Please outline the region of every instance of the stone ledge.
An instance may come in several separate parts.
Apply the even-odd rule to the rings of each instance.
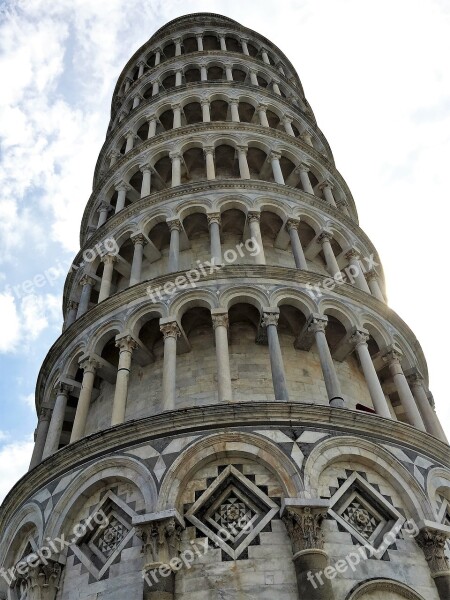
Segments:
[[[193,432],[229,428],[285,426],[295,427],[306,426],[330,429],[333,433],[358,435],[365,438],[369,436],[381,442],[397,443],[421,453],[439,464],[447,464],[449,460],[449,447],[434,437],[406,424],[352,410],[340,409],[301,403],[275,402],[252,402],[247,403],[205,406],[173,411],[138,420],[133,420],[96,433],[67,446],[45,460],[19,480],[6,497],[0,509],[0,531],[19,507],[31,496],[49,482],[74,468],[103,455],[153,439],[180,434],[189,434]]]

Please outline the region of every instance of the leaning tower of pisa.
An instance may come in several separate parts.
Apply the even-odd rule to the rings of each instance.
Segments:
[[[313,600],[449,600],[450,591],[447,538],[450,533],[450,489],[449,446],[433,408],[424,353],[410,328],[387,304],[382,267],[375,247],[359,227],[355,203],[311,108],[292,63],[270,40],[224,16],[204,13],[180,17],[162,27],[127,61],[114,90],[108,131],[95,168],[93,187],[81,223],[80,248],[63,290],[64,329],[42,364],[35,393],[38,418],[31,468],[7,496],[0,511],[0,598],[11,600],[126,600],[304,599]]]

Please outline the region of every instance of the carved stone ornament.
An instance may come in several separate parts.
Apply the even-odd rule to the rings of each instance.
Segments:
[[[169,518],[139,525],[137,528],[137,534],[143,541],[142,550],[146,567],[155,563],[169,563],[170,560],[178,556],[180,547],[180,541],[182,528],[173,516]]]
[[[160,326],[160,329],[163,334],[164,338],[165,339],[169,337],[173,337],[176,338],[180,337],[181,333],[177,323],[175,321],[173,322],[164,324]]]
[[[40,564],[34,567],[29,567],[26,573],[18,577],[16,585],[21,597],[31,600],[55,600],[58,591],[62,568],[58,562],[51,560],[46,560],[46,564]]]
[[[321,526],[323,521],[326,517],[327,512],[326,509],[315,509],[308,506],[302,507],[288,508],[282,517],[285,524],[292,543],[294,553],[306,550],[317,549],[322,550],[324,541]]]
[[[429,528],[423,528],[420,532],[416,539],[419,545],[422,549],[429,566],[432,575],[439,573],[448,572],[450,568],[448,559],[445,553],[446,543],[448,538],[446,534],[443,532]]]

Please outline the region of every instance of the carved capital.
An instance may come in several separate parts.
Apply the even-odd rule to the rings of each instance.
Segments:
[[[277,326],[278,324],[279,317],[279,313],[271,312],[264,312],[262,317],[261,324],[264,327],[269,327],[267,326],[273,325]]]
[[[78,302],[74,301],[75,300],[71,300],[68,302],[67,309],[70,310],[77,310],[78,308]]]
[[[214,146],[205,146],[204,145],[203,150],[205,156],[209,154],[214,155],[214,150],[215,150]]]
[[[138,347],[138,343],[134,339],[132,336],[128,335],[120,338],[115,341],[115,346],[119,348],[121,353],[123,351],[127,352],[131,352]]]
[[[360,254],[356,248],[352,248],[345,253],[345,258],[350,261],[352,259],[359,259]]]
[[[323,245],[323,243],[327,241],[329,242],[333,239],[333,235],[332,232],[324,230],[324,231],[321,232],[317,239],[318,242]]]
[[[349,340],[351,344],[352,344],[356,347],[362,345],[367,344],[368,341],[370,337],[369,333],[366,330],[362,329],[360,330],[356,329],[353,333]]]
[[[81,277],[79,284],[84,287],[86,285],[94,286],[95,284],[95,279],[86,274]]]
[[[130,185],[124,182],[119,182],[115,184],[115,189],[117,192],[124,191],[129,191],[132,189]]]
[[[214,330],[218,327],[222,326],[228,328],[229,323],[228,314],[229,313],[221,313],[223,314],[218,314],[212,315],[212,321]]]
[[[117,260],[117,256],[113,254],[108,254],[110,253],[106,254],[101,257],[101,261],[105,264],[114,264]]]
[[[97,372],[96,371],[100,366],[99,362],[93,357],[85,356],[86,357],[82,357],[79,363],[80,368],[86,373],[88,372],[93,373]]]
[[[307,331],[316,334],[314,333],[320,332],[324,332],[328,322],[328,318],[324,315],[314,314],[310,316],[308,324]]]
[[[182,155],[180,152],[174,151],[169,153],[169,156],[172,162],[175,160],[180,160],[182,159]]]
[[[271,151],[268,158],[269,158],[270,161],[276,160],[278,161],[281,157],[281,152],[275,151]]]
[[[287,220],[286,225],[286,229],[289,233],[292,229],[298,230],[299,224],[299,219],[291,218]]]
[[[448,558],[445,553],[445,549],[448,536],[446,533],[429,527],[426,527],[421,530],[416,538],[419,545],[422,549],[429,566],[430,571],[433,576],[450,570]]]
[[[55,390],[56,395],[63,395],[68,396],[71,391],[73,390],[73,386],[70,385],[62,382],[58,382],[55,386],[54,390]]]
[[[147,240],[142,233],[138,233],[130,238],[132,242],[135,246],[138,244],[142,245],[143,246],[147,244],[148,243]]]
[[[168,564],[172,558],[178,557],[179,552],[182,527],[174,517],[171,517],[157,521],[157,520],[137,525],[137,534],[142,540],[142,551],[144,558],[145,568],[150,568],[155,564]]]
[[[171,232],[173,230],[181,231],[182,227],[181,221],[177,219],[172,219],[167,221],[167,224]]]
[[[247,216],[248,220],[249,223],[254,222],[258,222],[259,224],[260,218],[260,212],[254,212],[250,211]]]
[[[376,271],[373,269],[371,270],[366,272],[365,275],[367,281],[373,280],[377,280],[378,279],[378,275]]]
[[[389,348],[383,355],[382,357],[383,361],[391,367],[391,366],[400,367],[401,369],[401,363],[402,353],[398,350],[394,348]]]
[[[147,171],[151,173],[152,171],[152,169],[150,165],[148,164],[144,164],[146,165],[140,165],[139,168],[142,173],[143,173]]]
[[[24,575],[20,575],[17,579],[17,585],[22,592],[22,597],[31,598],[39,598],[39,600],[55,600],[59,587],[62,568],[60,564],[53,560],[46,560],[45,564],[41,563],[34,567],[28,567],[27,571]]]
[[[172,322],[166,323],[160,326],[160,331],[163,333],[164,339],[171,337],[175,338],[176,339],[181,336],[181,332],[178,325],[175,320]]]
[[[333,188],[333,186],[330,181],[326,180],[325,180],[318,185],[319,189],[322,190],[326,188],[329,188],[331,191]]]
[[[39,422],[44,421],[49,421],[51,418],[51,409],[43,407],[40,410],[38,418]]]
[[[207,214],[207,218],[208,226],[212,224],[213,223],[217,223],[220,227],[221,221],[221,217],[220,213],[209,213],[211,214]]]
[[[321,527],[323,521],[326,517],[327,511],[325,508],[315,508],[308,506],[302,507],[288,507],[282,517],[291,540],[294,554],[301,551],[317,549],[322,550],[324,541],[323,534]]]

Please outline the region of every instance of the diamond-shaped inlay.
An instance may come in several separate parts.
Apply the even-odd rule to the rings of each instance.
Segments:
[[[236,559],[250,545],[278,511],[278,506],[257,486],[234,467],[230,465],[224,469],[221,473],[201,495],[186,514],[186,518],[216,545],[226,552],[231,558]]]
[[[341,486],[331,498],[329,513],[355,538],[364,545],[371,547],[372,554],[378,558],[384,554],[388,546],[384,542],[386,534],[391,533],[397,535],[405,519],[392,504],[380,494],[378,490],[357,473],[353,473]]]
[[[97,547],[108,559],[117,548],[125,537],[129,530],[116,518],[112,517],[106,529],[101,534],[95,543]]]

